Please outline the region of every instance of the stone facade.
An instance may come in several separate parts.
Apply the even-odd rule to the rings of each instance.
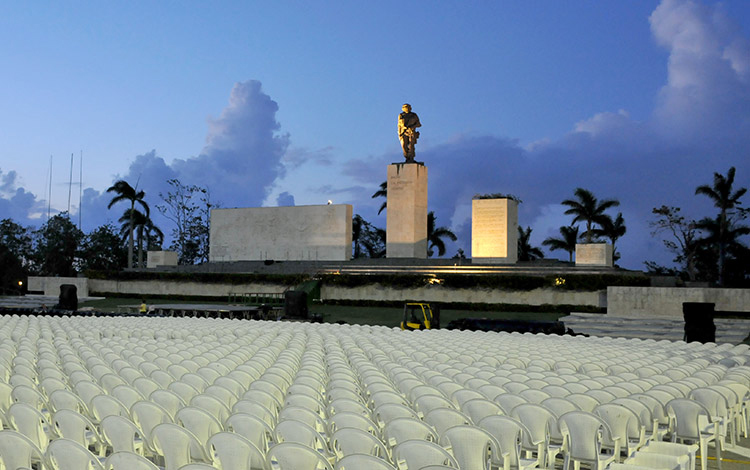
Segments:
[[[611,244],[605,243],[587,243],[583,244],[576,244],[575,263],[576,266],[592,266],[613,267],[613,248]]]
[[[662,317],[683,318],[682,302],[706,302],[715,303],[715,309],[721,311],[750,312],[750,289],[704,288],[631,287],[609,286],[607,290],[608,308],[608,315],[627,317]]]
[[[518,256],[518,201],[507,198],[500,198],[496,199],[472,199],[472,246],[471,257],[478,262],[497,264],[512,264],[517,262]]]

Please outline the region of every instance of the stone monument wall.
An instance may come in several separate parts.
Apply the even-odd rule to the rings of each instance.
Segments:
[[[576,244],[575,262],[576,266],[594,266],[613,267],[613,248],[611,244],[605,243],[586,243],[582,244]]]
[[[178,266],[178,253],[174,251],[147,251],[147,268],[155,268],[159,266]]]
[[[472,250],[471,255],[472,259],[486,263],[511,264],[517,262],[518,254],[518,201],[507,198],[500,198],[496,199],[472,199]]]
[[[351,259],[352,247],[352,206],[343,204],[304,206],[222,209],[211,210],[210,237],[210,262],[273,260],[306,260],[343,261]]]

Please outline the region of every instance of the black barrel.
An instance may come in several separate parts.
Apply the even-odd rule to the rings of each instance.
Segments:
[[[284,311],[284,315],[286,318],[307,319],[308,315],[307,292],[303,291],[286,291],[285,294]]]
[[[70,284],[61,284],[60,287],[60,292],[58,305],[55,307],[64,310],[77,310],[78,306],[77,289],[76,285]]]

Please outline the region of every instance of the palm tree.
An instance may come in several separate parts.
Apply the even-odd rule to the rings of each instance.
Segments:
[[[137,267],[144,267],[143,260],[143,251],[144,240],[147,240],[146,247],[147,251],[153,239],[157,240],[157,244],[162,244],[164,236],[161,230],[155,226],[152,220],[147,216],[136,209],[127,209],[118,221],[122,224],[121,235],[126,236],[130,230],[131,220],[135,231],[137,232],[136,242],[138,247],[138,256]]]
[[[741,188],[734,191],[732,187],[734,182],[735,174],[735,167],[731,167],[728,172],[726,177],[718,173],[714,173],[713,186],[705,185],[698,186],[695,191],[696,195],[701,194],[709,197],[720,210],[719,216],[717,221],[718,229],[715,240],[718,245],[719,252],[718,261],[718,267],[719,285],[723,285],[724,277],[724,267],[727,249],[727,243],[730,241],[727,236],[732,229],[733,222],[731,219],[730,211],[740,204],[739,199],[747,192],[747,188]]]
[[[361,254],[361,238],[364,219],[358,214],[353,217],[352,224],[352,230],[353,252],[353,258],[359,258]]]
[[[624,223],[624,219],[622,213],[619,213],[614,220],[607,215],[600,221],[600,229],[595,229],[594,232],[597,237],[603,237],[609,239],[612,245],[613,259],[616,262],[621,256],[616,252],[615,245],[616,241],[626,233],[627,229]]]
[[[566,251],[569,253],[569,262],[573,263],[573,256],[575,252],[577,243],[580,237],[579,232],[579,227],[571,225],[572,226],[563,226],[558,229],[562,238],[557,238],[549,237],[542,242],[542,245],[548,246],[551,251],[558,250],[558,249]]]
[[[378,212],[379,216],[381,212],[386,209],[387,205],[387,185],[387,181],[385,181],[380,184],[379,190],[375,192],[372,196],[372,198],[381,197],[382,197],[386,198],[386,201],[383,202]]]
[[[136,191],[130,184],[123,180],[117,180],[111,187],[107,189],[107,192],[115,192],[117,195],[108,203],[108,210],[115,204],[121,201],[129,201],[130,205],[131,215],[134,215],[132,211],[135,211],[135,206],[138,202],[143,209],[146,216],[148,217],[150,212],[148,204],[143,200],[145,195],[144,191]],[[133,237],[134,225],[134,221],[131,216],[129,226],[128,261],[128,268],[132,268],[134,243]]]
[[[607,199],[600,201],[588,190],[579,187],[575,191],[574,195],[578,198],[577,200],[569,199],[562,201],[562,204],[571,207],[564,213],[570,215],[574,215],[573,223],[582,222],[586,222],[586,230],[583,235],[587,243],[591,243],[595,233],[593,229],[594,224],[600,225],[606,223],[605,218],[608,216],[603,212],[612,207],[619,206],[619,201],[612,199]]]
[[[527,227],[525,230],[520,226],[518,226],[518,261],[532,261],[538,259],[544,258],[544,253],[540,248],[531,246],[530,241],[530,236],[532,231],[531,227]]]
[[[434,248],[437,248],[438,256],[442,256],[445,254],[446,250],[445,244],[442,239],[447,238],[455,242],[457,239],[456,235],[447,227],[435,227],[436,223],[436,217],[433,211],[429,211],[427,218],[427,238],[429,246],[427,253],[428,257],[431,257],[434,253]]]

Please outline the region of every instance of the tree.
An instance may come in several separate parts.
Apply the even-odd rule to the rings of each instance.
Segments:
[[[444,255],[446,251],[446,247],[443,238],[447,238],[455,242],[457,239],[456,235],[447,227],[436,227],[436,217],[433,211],[429,211],[427,218],[427,233],[428,249],[427,254],[430,258],[434,253],[434,249],[437,248],[437,254],[439,257]]]
[[[210,200],[210,193],[208,189],[195,185],[185,185],[176,179],[171,179],[167,182],[172,188],[166,195],[159,193],[160,198],[165,202],[161,205],[157,205],[157,209],[166,217],[174,223],[176,227],[171,231],[172,239],[170,249],[177,251],[180,264],[191,264],[207,262],[209,254],[210,214],[211,207],[219,207],[219,204],[212,204]]]
[[[374,193],[371,197],[374,198],[378,197],[382,197],[386,199],[386,201],[384,201],[379,209],[378,214],[380,216],[381,212],[387,208],[387,181],[385,181],[380,184],[379,190]]]
[[[530,241],[530,236],[532,231],[531,227],[527,227],[525,230],[520,226],[518,226],[518,261],[532,261],[538,259],[544,258],[544,253],[540,248],[531,246]]]
[[[150,249],[151,244],[150,242],[152,238],[157,241],[159,246],[163,241],[164,236],[159,228],[155,226],[151,218],[136,209],[128,209],[118,221],[122,224],[120,233],[126,237],[132,225],[137,233],[136,242],[138,247],[137,268],[145,267],[143,262],[144,240],[148,238],[146,246],[146,250]]]
[[[385,230],[376,227],[357,214],[353,220],[353,258],[381,258],[385,256],[386,246],[386,234]]]
[[[107,189],[107,192],[113,192],[117,195],[108,203],[108,209],[111,209],[113,205],[121,201],[126,201],[130,202],[130,214],[134,215],[132,211],[134,211],[136,203],[140,205],[146,216],[149,216],[149,206],[144,200],[145,195],[144,191],[138,191],[124,180],[118,180],[111,187]],[[129,227],[128,250],[128,260],[127,267],[132,269],[134,245],[134,221],[131,217]]]
[[[56,276],[67,277],[76,275],[76,264],[79,246],[84,234],[71,222],[66,211],[51,218],[38,230],[34,232],[34,254],[36,274],[44,276]]]
[[[9,218],[0,220],[0,245],[4,245],[7,249],[21,264],[26,269],[30,269],[32,262],[32,240],[31,229],[23,227]]]
[[[734,222],[729,219],[722,220],[720,215],[715,218],[706,217],[696,223],[696,228],[703,231],[706,235],[698,240],[699,250],[703,249],[712,252],[714,261],[718,257],[722,262],[716,264],[716,275],[719,285],[724,285],[728,280],[741,281],[748,270],[747,264],[734,262],[746,258],[748,249],[740,241],[740,237],[750,234],[750,227]],[[732,271],[726,268],[731,265]],[[722,249],[724,253],[722,260]]]
[[[105,224],[95,229],[91,232],[83,237],[80,250],[80,266],[81,270],[92,270],[111,271],[120,269],[126,263],[127,251],[123,245],[121,236],[117,232],[116,228],[111,224]]]
[[[744,217],[745,210],[735,210],[741,203],[740,198],[747,192],[747,188],[740,188],[735,191],[733,187],[735,175],[735,167],[730,167],[726,177],[718,173],[714,173],[713,186],[701,185],[696,188],[695,194],[708,196],[720,211],[716,222],[718,231],[712,240],[718,247],[718,285],[724,285],[724,278],[725,272],[724,267],[728,243],[732,242],[729,237],[733,230],[733,226],[738,217]]]
[[[622,213],[618,213],[614,220],[609,215],[605,214],[601,220],[599,229],[594,229],[595,236],[609,239],[611,241],[613,254],[613,260],[616,261],[620,258],[620,254],[616,252],[615,242],[626,233],[627,229],[624,223],[624,219]]]
[[[671,239],[661,240],[666,248],[675,255],[673,261],[682,267],[682,271],[690,281],[696,281],[698,272],[696,266],[699,248],[697,227],[695,220],[689,220],[684,216],[680,214],[681,208],[663,205],[661,207],[652,209],[652,213],[656,215],[658,219],[648,223],[652,229],[651,235],[655,235],[665,232],[671,234]],[[653,271],[658,272],[656,263],[647,262],[647,266]]]
[[[551,251],[558,250],[563,250],[569,253],[569,262],[573,263],[573,258],[579,238],[579,227],[571,225],[572,226],[563,226],[558,229],[562,237],[559,238],[549,237],[542,242],[542,245],[548,246]]]
[[[585,222],[587,230],[583,233],[586,243],[591,243],[595,235],[594,228],[594,224],[601,225],[606,222],[606,216],[605,211],[612,207],[619,206],[619,201],[612,199],[607,199],[600,201],[588,190],[578,187],[574,193],[578,200],[568,199],[562,201],[562,204],[571,207],[564,213],[568,215],[574,215],[573,224],[580,222]]]

